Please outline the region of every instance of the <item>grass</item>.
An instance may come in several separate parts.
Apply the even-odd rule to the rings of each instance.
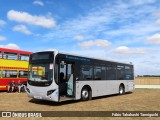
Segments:
[[[137,89],[132,93],[126,94],[121,96],[117,95],[107,96],[95,98],[93,100],[89,101],[82,102],[80,101],[68,101],[61,103],[57,103],[48,101],[36,100],[28,97],[26,93],[12,93],[0,92],[0,111],[160,111],[160,90],[156,89]],[[101,119],[105,119],[105,118],[91,118],[87,117],[84,119],[97,119],[97,120]],[[144,119],[144,118],[134,118],[128,117],[130,118],[125,118],[126,119],[130,120],[131,119]],[[115,119],[120,120],[125,119],[122,117],[118,118],[114,118]],[[76,119],[83,119],[81,118],[73,118]],[[68,119],[72,119],[70,116]],[[52,117],[53,120],[58,118],[53,118]],[[108,119],[114,119],[110,118],[106,118]],[[44,119],[48,119],[50,118],[46,118]],[[150,118],[146,118],[145,119],[149,119]],[[63,119],[61,118],[59,118],[59,119]]]

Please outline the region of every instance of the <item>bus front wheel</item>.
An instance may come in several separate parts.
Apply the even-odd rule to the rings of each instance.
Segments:
[[[88,89],[87,88],[83,88],[81,93],[81,97],[82,101],[90,100],[89,99],[90,93]]]

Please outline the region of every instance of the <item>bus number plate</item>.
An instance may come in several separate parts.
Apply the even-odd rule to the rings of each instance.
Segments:
[[[34,96],[35,99],[42,99],[42,97],[40,96]]]

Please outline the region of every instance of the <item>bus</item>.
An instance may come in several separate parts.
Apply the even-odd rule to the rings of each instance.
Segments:
[[[9,83],[14,80],[15,84],[16,83],[20,80],[20,82],[24,82],[27,81],[28,73],[28,66],[29,56],[31,53],[31,52],[19,50],[5,48],[1,48],[0,46],[0,91],[6,91],[8,88]]]
[[[89,100],[95,97],[108,95],[115,94],[123,94],[127,92],[133,92],[135,87],[134,82],[134,67],[132,63],[124,63],[107,60],[100,59],[88,57],[61,52],[56,50],[52,51],[41,51],[30,54],[29,67],[29,72],[27,86],[26,90],[29,97],[36,99],[46,100],[51,101],[60,102],[68,100]],[[39,68],[41,68],[41,74],[37,73]],[[36,71],[32,70],[35,68],[38,70]]]

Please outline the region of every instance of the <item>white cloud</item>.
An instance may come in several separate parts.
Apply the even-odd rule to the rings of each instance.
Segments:
[[[115,51],[115,52],[123,54],[142,54],[146,53],[146,50],[144,49],[139,48],[135,48],[131,49],[126,46],[120,46],[116,48]]]
[[[68,51],[74,49],[77,51],[74,53],[78,53],[78,52],[87,56],[93,56],[93,54],[97,55],[101,55],[107,59],[109,59],[122,62],[126,61],[127,63],[132,62],[135,64],[135,71],[139,74],[159,74],[156,69],[156,65],[150,69],[151,65],[154,63],[159,63],[160,56],[159,58],[160,47],[154,45],[154,49],[158,50],[159,52],[152,52],[152,47],[144,45],[144,39],[146,39],[146,36],[159,32],[160,26],[154,23],[157,18],[153,14],[158,12],[157,5],[159,5],[158,2],[154,4],[155,0],[132,0],[128,1],[118,0],[110,2],[106,2],[102,5],[98,5],[89,11],[85,14],[76,16],[72,19],[73,18],[69,19],[61,24],[60,27],[44,36],[44,39],[51,40],[48,42],[54,42],[55,39],[61,40],[60,44],[65,41],[72,40],[74,35],[85,35],[85,41],[79,41],[78,45],[84,48],[88,48],[93,47],[90,49],[79,49],[77,46],[73,47],[69,44],[66,44],[71,47],[64,47],[65,51]],[[96,47],[94,43],[95,38],[98,38],[100,36],[99,38],[108,39],[108,40],[112,41],[112,46],[107,49],[100,49],[103,47]],[[152,59],[154,58],[149,59],[153,53],[158,59]],[[94,36],[94,38],[86,39],[88,35]],[[147,60],[151,63],[144,63],[145,60]],[[114,46],[120,46],[115,49]],[[99,49],[105,52],[98,51]],[[136,46],[143,46],[139,47]]]
[[[27,28],[25,25],[18,25],[13,27],[13,31],[17,31],[28,35],[32,34]]]
[[[53,18],[49,17],[43,16],[32,15],[26,12],[22,12],[13,10],[9,10],[11,11],[8,11],[7,16],[9,20],[11,20],[16,21],[22,23],[26,23],[28,24],[40,26],[46,28],[51,28],[56,26],[56,22]]]
[[[0,36],[0,41],[2,41],[6,40],[6,37],[2,36]]]
[[[84,40],[84,36],[80,35],[78,35],[73,38],[76,40]]]
[[[94,58],[92,57],[97,58],[101,58],[102,60],[102,58],[107,60],[107,58],[105,58],[106,54],[106,53],[105,49],[102,49],[99,48],[95,49],[84,49],[78,50],[76,49],[67,51],[68,53],[77,54],[75,55],[80,55],[88,57],[91,57]],[[65,50],[64,52],[66,52]]]
[[[1,20],[0,21],[0,26],[3,26],[7,23],[5,21]]]
[[[128,24],[123,25],[120,29],[115,29],[105,32],[106,35],[113,36],[121,36],[125,34],[133,35],[137,37],[138,36],[144,36],[142,35],[147,36],[145,35],[152,33],[150,32],[159,31],[159,26],[155,25],[154,22],[149,24],[148,25],[148,21],[139,21],[139,23],[132,23],[132,28],[131,25],[126,25]]]
[[[83,48],[89,48],[93,46],[99,47],[103,47],[103,48],[107,47],[111,44],[108,40],[98,39],[96,40],[92,41],[94,40],[92,40],[79,43],[78,45],[82,47]]]
[[[44,3],[43,2],[39,0],[36,0],[32,3],[36,5],[44,6]]]
[[[0,45],[0,47],[8,48],[13,49],[19,49],[21,48],[17,45],[12,43],[10,43],[6,45]]]
[[[141,0],[138,2],[135,0],[131,0],[127,2],[121,1],[122,0],[118,0],[114,2],[117,4],[114,4],[111,2],[104,3],[103,5],[95,7],[95,8],[90,10],[87,14],[80,16],[74,17],[74,19],[68,19],[70,20],[64,22],[60,27],[53,31],[48,33],[49,34],[44,35],[45,40],[51,41],[55,39],[73,39],[73,36],[77,34],[82,34],[86,36],[90,35],[95,36],[102,35],[106,36],[104,38],[110,39],[110,38],[114,39],[114,37],[128,36],[131,35],[137,40],[136,36],[145,36],[151,32],[158,31],[159,27],[154,23],[153,17],[154,16],[150,17],[156,10],[156,8],[152,5],[149,4],[154,2],[154,0]],[[145,20],[144,16],[147,16]],[[62,36],[58,36],[59,33]],[[115,23],[117,27],[113,27],[115,26]],[[62,33],[66,33],[65,34],[61,34]],[[139,17],[134,17],[137,16]]]
[[[151,44],[160,45],[160,34],[155,34],[151,36],[146,39],[145,42]]]

